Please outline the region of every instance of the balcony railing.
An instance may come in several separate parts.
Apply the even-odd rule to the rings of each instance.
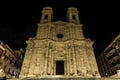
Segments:
[[[108,57],[114,53],[116,49],[112,49],[111,51],[106,54],[106,57]]]
[[[108,62],[108,64],[112,64],[110,63],[115,62],[120,58],[119,56],[113,56]]]

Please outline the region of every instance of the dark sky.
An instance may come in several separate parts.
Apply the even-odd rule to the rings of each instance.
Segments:
[[[116,17],[113,15],[113,7],[112,2],[108,1],[105,2],[105,0],[103,1],[100,0],[100,1],[97,0],[93,2],[90,0],[31,0],[33,1],[27,0],[29,1],[23,0],[16,0],[15,2],[11,2],[11,0],[7,1],[4,0],[4,1],[0,3],[1,7],[0,5],[0,40],[7,44],[13,49],[18,49],[21,47],[25,49],[26,45],[25,40],[26,40],[30,37],[34,37],[36,32],[37,26],[37,22],[38,24],[41,16],[41,11],[42,7],[49,6],[53,7],[53,11],[54,11],[53,15],[54,21],[61,20],[66,21],[67,8],[70,7],[74,7],[78,8],[79,12],[79,15],[81,22],[83,25],[84,36],[87,38],[91,38],[91,40],[95,42],[93,46],[95,51],[96,56],[97,55],[101,52],[102,52],[105,47],[112,41],[119,32],[118,26],[114,26],[114,19],[112,18]]]

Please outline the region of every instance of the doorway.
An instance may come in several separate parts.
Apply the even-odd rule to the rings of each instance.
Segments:
[[[64,75],[64,61],[63,60],[60,60],[56,61],[56,75]]]

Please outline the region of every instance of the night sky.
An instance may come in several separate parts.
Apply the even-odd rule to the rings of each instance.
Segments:
[[[81,24],[83,24],[83,28],[84,36],[87,38],[91,38],[91,40],[95,42],[93,46],[94,48],[95,54],[97,55],[102,52],[107,45],[113,40],[120,31],[119,32],[118,26],[114,26],[114,20],[112,2],[99,1],[97,0],[93,2],[90,0],[89,1],[85,0],[34,0],[30,1],[20,0],[16,0],[15,2],[11,2],[11,0],[7,1],[4,0],[4,1],[0,3],[0,40],[7,44],[13,49],[18,49],[21,47],[25,50],[26,45],[25,40],[26,40],[30,37],[34,37],[36,34],[37,27],[37,23],[39,23],[41,16],[41,12],[42,8],[46,6],[50,6],[53,7],[53,21],[62,20],[62,21],[66,21],[67,8],[70,7],[74,7],[78,8],[80,20],[81,20]]]

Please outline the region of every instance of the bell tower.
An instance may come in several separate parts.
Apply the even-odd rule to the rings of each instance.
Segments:
[[[71,7],[69,8],[68,9],[67,14],[68,16],[67,17],[69,22],[77,23],[81,23],[80,22],[78,14],[79,13],[77,9],[78,8]]]
[[[44,7],[42,11],[42,14],[40,23],[45,23],[53,21],[52,20],[53,12],[51,7]]]

